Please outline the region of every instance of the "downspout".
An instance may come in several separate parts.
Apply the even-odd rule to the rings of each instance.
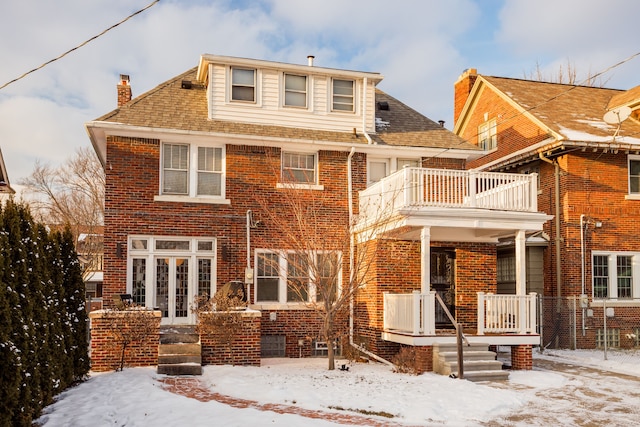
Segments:
[[[355,237],[353,231],[353,196],[352,173],[352,158],[355,152],[355,147],[352,147],[348,157],[347,165],[348,193],[348,207],[350,235],[349,256],[349,270],[350,278],[349,282],[350,286],[353,286],[355,274],[354,270],[355,266]],[[363,347],[354,342],[354,294],[353,289],[350,289],[349,312],[350,310],[349,323],[349,343],[352,347],[374,359],[390,366],[394,366],[392,363],[371,352]]]
[[[586,333],[585,316],[585,309],[582,303],[582,298],[584,298],[585,292],[585,226],[589,223],[585,224],[585,214],[580,214],[580,229],[581,251],[581,295],[582,317],[582,334],[584,337]]]
[[[247,274],[251,271],[250,252],[251,245],[250,244],[250,231],[252,220],[252,211],[247,209],[246,216],[246,243],[247,247],[246,252],[246,265],[245,282],[247,282]],[[247,309],[251,303],[250,293],[251,287],[251,283],[247,283]]]
[[[539,159],[554,166],[554,183],[555,215],[555,241],[556,263],[556,286],[557,308],[557,312],[560,312],[561,306],[560,298],[562,294],[562,281],[561,258],[561,249],[560,242],[561,244],[560,221],[560,202],[559,165],[557,160],[549,160],[541,153],[539,153]]]
[[[362,118],[363,116],[362,123],[362,132],[366,139],[368,144],[374,144],[370,136],[367,132],[366,128],[367,112],[367,99],[368,81],[367,77],[364,77],[363,86],[363,107]],[[350,157],[349,160],[350,162]]]

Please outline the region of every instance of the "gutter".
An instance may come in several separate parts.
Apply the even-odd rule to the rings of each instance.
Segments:
[[[351,147],[351,150],[348,156],[347,166],[348,192],[348,206],[350,235],[349,252],[349,270],[350,278],[349,283],[352,288],[355,275],[355,262],[354,258],[355,254],[355,237],[353,231],[353,195],[352,172],[352,158],[355,153],[355,147]],[[349,304],[349,344],[358,351],[378,361],[395,368],[393,363],[373,353],[354,342],[354,294],[353,289],[350,289]]]
[[[562,278],[561,255],[561,249],[560,244],[562,240],[560,232],[560,200],[559,165],[556,159],[550,160],[547,158],[541,152],[537,154],[541,160],[547,163],[554,165],[554,192],[555,214],[555,239],[556,267],[556,295],[558,303],[557,307],[557,311],[560,312],[560,298],[562,295]]]

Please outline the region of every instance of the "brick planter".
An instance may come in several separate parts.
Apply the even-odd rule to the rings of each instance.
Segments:
[[[153,366],[157,365],[158,359],[159,332],[161,316],[161,311],[124,310],[120,311],[110,310],[99,310],[89,313],[91,324],[91,371],[100,372],[114,370],[119,367],[123,339],[133,339],[125,351],[125,367]],[[139,336],[143,330],[147,332]]]
[[[202,349],[202,364],[206,365],[210,364],[215,365],[228,364],[248,366],[260,366],[261,346],[261,312],[254,310],[247,310],[239,313],[242,319],[242,323],[240,331],[233,339],[231,343],[231,355],[228,346],[224,342],[220,342],[220,338],[212,334],[201,333],[200,337]],[[213,312],[206,314],[215,315]]]

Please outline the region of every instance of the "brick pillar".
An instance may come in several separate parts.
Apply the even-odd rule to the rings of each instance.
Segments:
[[[511,346],[511,366],[513,370],[532,370],[532,345],[519,345],[515,346]]]
[[[202,359],[202,365],[208,365],[231,364],[245,366],[260,366],[261,356],[261,312],[254,310],[247,310],[239,313],[242,318],[242,323],[240,332],[234,336],[231,345],[231,355],[229,352],[227,345],[209,331],[201,333]],[[215,312],[210,314],[215,315]]]
[[[416,357],[416,362],[420,370],[420,373],[429,372],[433,371],[433,346],[419,346],[415,347]]]

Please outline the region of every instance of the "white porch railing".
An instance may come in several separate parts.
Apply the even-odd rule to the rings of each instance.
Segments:
[[[523,334],[536,333],[537,317],[536,292],[521,296],[517,295],[497,295],[478,292],[478,302],[477,335],[483,335],[487,333],[512,333]],[[436,302],[435,291],[431,291],[427,294],[422,294],[418,291],[408,294],[401,294],[383,293],[384,310],[383,325],[384,330],[410,334],[414,336],[428,336],[435,335]]]
[[[389,331],[396,331],[405,333],[409,333],[415,336],[424,335],[435,335],[435,291],[431,291],[427,294],[421,294],[419,290],[409,294],[395,294],[384,292],[383,297],[384,312],[383,329]]]
[[[375,217],[381,209],[394,211],[401,208],[414,207],[428,207],[476,208],[514,211],[537,212],[537,174],[518,174],[407,167],[386,177],[360,193],[360,213]]]
[[[536,333],[537,306],[536,303],[536,293],[531,293],[528,295],[502,295],[486,294],[482,292],[478,292],[478,329],[477,334],[482,335],[485,333],[516,333],[521,334]]]

